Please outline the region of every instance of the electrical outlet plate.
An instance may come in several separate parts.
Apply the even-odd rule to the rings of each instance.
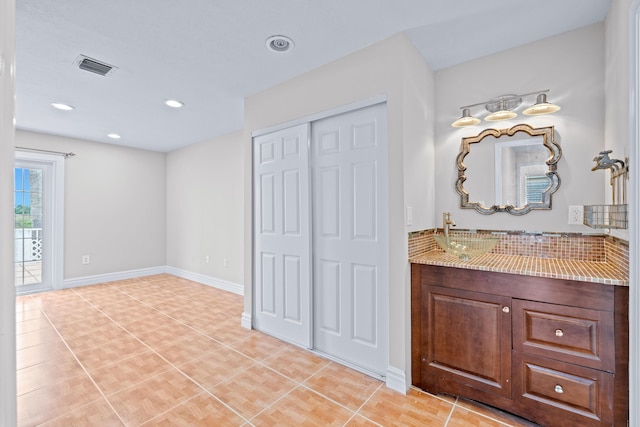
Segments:
[[[584,211],[583,206],[579,205],[581,206],[569,206],[568,219],[568,224],[573,225],[582,225],[583,223],[583,217]]]

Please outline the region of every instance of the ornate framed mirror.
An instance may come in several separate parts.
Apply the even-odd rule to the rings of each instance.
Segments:
[[[552,195],[559,188],[560,178],[557,173],[557,164],[561,156],[561,148],[556,142],[554,137],[555,131],[553,126],[538,128],[534,128],[526,124],[519,124],[507,129],[487,129],[475,136],[463,138],[460,151],[456,160],[458,175],[455,188],[461,198],[461,207],[474,209],[483,214],[492,214],[498,212],[507,212],[514,215],[523,215],[534,209],[552,209]]]

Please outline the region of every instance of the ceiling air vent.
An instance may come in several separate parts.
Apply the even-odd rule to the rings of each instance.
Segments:
[[[112,74],[118,68],[101,61],[81,55],[80,55],[74,63],[79,69],[87,71],[104,76]]]

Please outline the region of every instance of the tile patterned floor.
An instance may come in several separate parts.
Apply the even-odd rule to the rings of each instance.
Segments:
[[[252,426],[533,426],[527,422],[502,412],[449,396],[435,396],[412,389],[405,395],[390,390],[377,380],[261,333],[241,328],[240,321],[243,305],[242,297],[170,275],[158,275],[79,288],[17,297],[18,419],[21,426]]]

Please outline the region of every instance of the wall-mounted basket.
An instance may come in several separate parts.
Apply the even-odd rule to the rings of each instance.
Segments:
[[[599,169],[607,169],[611,170],[611,174],[610,183],[612,187],[612,194],[613,204],[609,205],[588,205],[584,206],[583,224],[593,228],[620,229],[628,229],[627,182],[629,174],[628,156],[625,161],[614,159],[610,159],[609,154],[611,150],[601,152],[593,159],[598,163],[592,168],[592,172]]]
[[[619,204],[617,205],[590,205],[584,206],[584,213],[583,224],[593,228],[624,229],[628,229],[628,204]]]

